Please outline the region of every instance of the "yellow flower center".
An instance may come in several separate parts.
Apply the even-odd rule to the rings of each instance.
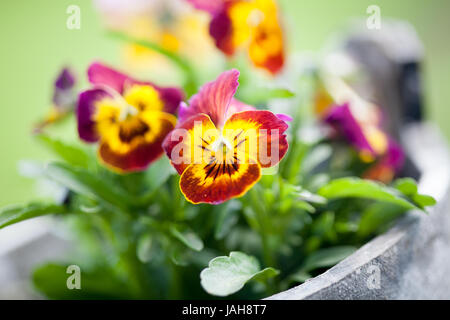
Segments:
[[[121,153],[126,153],[138,145],[143,142],[151,142],[157,137],[161,129],[161,118],[170,118],[174,121],[173,116],[162,111],[163,105],[158,93],[153,87],[146,85],[133,85],[126,89],[123,97],[105,98],[97,102],[96,109],[97,111],[93,119],[97,124],[97,128],[102,141],[107,142],[112,150]]]

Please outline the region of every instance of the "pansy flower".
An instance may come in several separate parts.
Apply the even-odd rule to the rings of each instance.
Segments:
[[[364,175],[373,179],[388,182],[402,166],[404,161],[404,155],[401,147],[381,128],[381,114],[378,107],[366,101],[359,96],[348,86],[341,79],[328,79],[327,85],[321,84],[317,93],[315,109],[322,121],[332,127],[334,134],[341,137],[354,147],[357,151],[362,161],[374,164]]]
[[[187,200],[195,204],[200,203],[218,204],[232,198],[242,196],[260,179],[261,169],[274,166],[282,159],[288,148],[285,132],[288,127],[286,123],[270,111],[260,111],[233,98],[238,86],[239,71],[233,69],[223,73],[215,80],[204,85],[197,94],[190,99],[189,107],[183,104],[180,108],[180,121],[175,129],[165,139],[163,146],[174,167],[180,175],[180,188]]]
[[[280,71],[284,63],[284,50],[283,35],[278,16],[278,8],[275,0],[188,0],[198,9],[208,12],[212,17],[210,24],[210,35],[214,38],[216,46],[227,55],[232,56],[239,48],[246,47],[249,57],[255,66],[268,70],[270,73],[275,74]]]
[[[405,161],[405,155],[402,148],[393,140],[389,138],[387,150],[380,160],[365,171],[362,176],[367,179],[375,180],[383,182],[388,183],[392,181],[396,173],[402,168]]]
[[[204,65],[206,61],[212,65],[217,62],[217,51],[208,33],[208,15],[197,10],[184,0],[94,0],[94,5],[101,15],[103,21],[109,29],[122,32],[135,38],[153,43],[170,52],[187,58],[192,62]],[[151,70],[153,74],[162,70],[167,74],[167,69],[172,67],[169,62],[162,54],[138,44],[126,44],[120,49],[127,68],[142,72],[142,70]]]
[[[37,124],[34,128],[35,133],[39,133],[47,126],[51,124],[61,120],[73,111],[76,101],[76,94],[75,90],[76,78],[73,72],[67,67],[66,67],[61,70],[54,83],[53,88],[52,105],[50,111],[44,119]]]
[[[88,70],[88,78],[93,87],[81,93],[79,97],[77,110],[78,132],[81,139],[90,143],[99,142],[98,154],[101,160],[112,169],[121,172],[127,172],[143,170],[152,162],[163,154],[162,143],[166,135],[175,127],[176,121],[174,114],[183,96],[182,92],[176,88],[161,88],[149,82],[139,81],[99,63],[93,63]]]
[[[351,110],[348,103],[341,105],[336,105],[331,107],[324,118],[325,123],[329,124],[335,131],[338,135],[342,137],[358,151],[362,160],[366,162],[371,162],[379,156],[384,154],[388,148],[388,137],[378,126],[371,124],[367,124],[365,125],[356,119]]]

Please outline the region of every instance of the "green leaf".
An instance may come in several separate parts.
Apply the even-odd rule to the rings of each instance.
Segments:
[[[80,281],[81,289],[68,289],[67,284],[68,278],[73,274],[67,273],[67,268],[69,264],[65,265],[50,263],[36,269],[33,274],[33,282],[35,287],[48,298],[55,299],[130,299],[134,298],[126,284],[118,280],[112,271],[104,268],[92,271],[80,268]]]
[[[388,225],[392,221],[400,216],[406,212],[402,207],[394,206],[388,203],[374,203],[367,208],[362,214],[359,224],[357,233],[360,238],[364,238],[374,233],[381,228]]]
[[[319,250],[315,252],[308,256],[304,263],[303,267],[301,269],[302,272],[308,272],[317,268],[331,267],[338,263],[342,260],[356,251],[356,248],[351,246],[336,246],[338,247],[333,247]]]
[[[428,206],[432,206],[436,204],[436,200],[432,197],[427,195],[423,195],[418,193],[418,188],[416,182],[411,178],[403,178],[401,179],[397,179],[394,183],[395,188],[404,194],[409,199],[420,208],[423,209]]]
[[[258,104],[273,99],[277,99],[281,98],[283,99],[287,98],[291,98],[296,95],[288,89],[284,88],[278,88],[258,86],[251,86],[247,87],[243,87],[241,94],[245,95],[245,101],[250,104]]]
[[[124,209],[133,205],[132,197],[123,190],[115,187],[113,183],[109,183],[100,177],[95,175],[84,169],[72,167],[66,164],[58,163],[53,163],[48,165],[45,171],[45,175],[49,178],[59,183],[72,191],[96,200],[105,201],[119,208]]]
[[[145,263],[149,262],[152,258],[153,240],[152,236],[148,234],[145,234],[139,238],[137,245],[137,250],[136,248],[138,258],[141,262]]]
[[[293,207],[296,208],[304,210],[310,213],[312,213],[316,212],[316,211],[315,207],[308,203],[308,202],[300,200],[294,202]]]
[[[190,230],[186,230],[182,232],[178,230],[178,228],[172,225],[170,228],[170,232],[174,237],[180,241],[185,245],[191,249],[195,251],[200,251],[202,250],[204,246],[202,241],[194,232]]]
[[[311,203],[320,204],[326,204],[327,202],[327,200],[323,197],[316,194],[314,194],[305,189],[301,189],[300,193],[299,191],[298,194],[298,198],[303,201],[306,201]]]
[[[415,194],[412,198],[412,199],[416,205],[423,209],[426,207],[435,205],[436,204],[436,200],[432,197],[427,195],[417,194]]]
[[[197,77],[195,72],[193,68],[187,60],[173,52],[170,51],[160,46],[159,44],[151,42],[147,40],[135,38],[128,35],[122,32],[116,31],[111,31],[107,33],[113,37],[119,40],[126,42],[131,43],[153,50],[158,53],[164,56],[180,68],[184,73],[186,77],[186,82],[184,88],[189,97],[191,95],[197,90]]]
[[[404,208],[409,209],[417,208],[414,204],[401,197],[398,192],[394,189],[377,182],[355,178],[341,178],[332,181],[319,189],[318,194],[328,199],[351,198],[365,198],[395,204]]]
[[[264,97],[264,101],[277,98],[290,98],[295,96],[295,95],[291,90],[284,88],[264,88],[261,93],[261,96]]]
[[[65,212],[66,210],[63,206],[52,204],[27,204],[29,205],[10,206],[0,209],[0,229],[9,225],[40,216],[52,214],[57,214]]]
[[[417,186],[416,182],[411,178],[400,178],[402,179],[397,179],[394,183],[394,187],[403,193],[404,195],[409,196],[417,194],[418,189]]]
[[[158,189],[161,185],[165,183],[171,175],[177,173],[174,169],[170,164],[166,157],[163,157],[157,161],[150,166],[145,172],[146,181],[149,186],[149,191],[152,192]]]
[[[332,230],[335,220],[335,216],[334,212],[328,211],[327,211],[323,213],[316,219],[315,219],[312,225],[311,230],[312,234],[319,237],[323,237],[326,234],[331,230]]]
[[[171,260],[175,265],[184,267],[189,265],[190,261],[189,262],[191,251],[186,250],[184,246],[181,244],[175,243],[177,244],[172,244],[171,248],[169,250],[169,256]]]
[[[234,201],[232,200],[220,206],[220,211],[217,213],[218,219],[216,223],[214,232],[214,236],[216,240],[220,240],[224,238],[228,234],[232,228],[238,221],[238,216],[235,210],[239,209],[241,207],[240,202]]]
[[[234,293],[242,289],[245,284],[251,280],[264,281],[279,274],[279,271],[273,268],[266,268],[262,270],[256,258],[252,256],[249,256],[241,252],[231,252],[229,257],[223,256],[217,257],[209,262],[209,267],[203,270],[200,275],[202,287],[210,294],[217,296],[226,296]]]
[[[74,146],[60,140],[51,137],[44,134],[37,135],[37,137],[47,148],[57,155],[63,160],[72,165],[87,168],[91,160],[91,156],[86,150],[81,147]]]
[[[330,145],[320,144],[310,150],[305,156],[302,164],[302,168],[301,169],[303,173],[307,174],[313,171],[316,167],[330,158],[333,152],[332,148]]]
[[[293,281],[294,282],[302,283],[311,278],[313,277],[308,273],[304,271],[300,270],[301,271],[296,272],[293,274],[289,276],[289,280]]]

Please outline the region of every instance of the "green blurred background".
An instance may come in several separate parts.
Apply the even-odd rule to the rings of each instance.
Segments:
[[[0,118],[1,149],[0,172],[0,206],[13,203],[24,202],[33,199],[33,182],[20,176],[17,171],[17,164],[20,159],[49,159],[49,155],[30,135],[32,125],[48,110],[52,92],[52,81],[62,65],[69,64],[81,73],[92,59],[100,59],[114,65],[120,63],[119,44],[106,36],[100,20],[90,0],[17,0],[15,1],[2,1],[0,15],[2,47],[0,65],[1,76],[0,80],[2,111]],[[381,8],[382,19],[388,17],[404,19],[413,24],[422,40],[426,49],[425,72],[426,102],[428,118],[438,123],[446,136],[450,138],[450,126],[446,123],[450,118],[450,89],[450,44],[448,40],[450,29],[450,0],[385,0],[381,1],[351,0],[330,1],[326,0],[283,0],[281,4],[284,12],[290,45],[295,50],[318,51],[329,37],[346,25],[353,18],[367,18],[366,9],[369,5],[376,4]],[[66,29],[67,6],[77,4],[81,9],[81,30]],[[79,74],[79,78],[85,78],[83,74]]]

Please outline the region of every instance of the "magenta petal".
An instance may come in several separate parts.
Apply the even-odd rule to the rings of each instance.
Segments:
[[[183,91],[177,88],[172,87],[164,88],[154,86],[156,90],[160,93],[161,98],[164,103],[164,111],[173,114],[177,113],[176,112],[178,107],[184,98],[184,94]]]
[[[87,72],[90,83],[97,85],[105,85],[110,87],[122,94],[124,88],[124,84],[130,82],[131,84],[134,80],[124,74],[98,62],[93,62],[89,67]]]
[[[70,69],[66,67],[60,73],[55,81],[54,85],[56,89],[65,90],[72,89],[75,84],[76,80],[76,78],[74,74]]]
[[[183,122],[192,116],[198,113],[196,111],[194,108],[190,108],[185,102],[181,102],[179,105],[178,113],[178,117],[179,119],[178,123],[182,123]]]
[[[96,123],[92,119],[92,117],[95,112],[95,103],[100,100],[106,97],[111,97],[108,93],[101,89],[94,89],[90,90],[86,90],[79,95],[77,110],[76,109],[77,117],[77,124],[79,137],[83,140],[87,142],[95,142],[99,139],[98,134],[96,130]]]
[[[233,98],[230,103],[227,112],[229,116],[230,116],[235,113],[239,112],[248,111],[253,111],[257,110],[256,108],[250,105],[244,103],[234,98]]]
[[[358,150],[362,151],[363,150],[368,151],[373,154],[375,153],[365,136],[361,127],[352,114],[348,104],[343,105],[331,107],[327,114],[325,118],[325,122],[331,125],[338,133]]]
[[[216,13],[213,17],[210,23],[209,30],[210,35],[214,39],[216,47],[223,52],[228,55],[232,55],[235,49],[232,42],[231,38],[232,34],[232,23],[230,19],[226,10],[221,10]]]
[[[215,125],[219,127],[223,125],[226,119],[227,111],[239,84],[238,81],[239,75],[239,71],[233,69],[223,72],[216,80],[207,83],[201,87],[199,92],[192,97],[189,102],[189,108],[181,107],[180,112],[180,121],[185,121],[188,117],[200,113],[208,114]]]
[[[292,117],[286,114],[285,114],[279,113],[281,114],[276,114],[277,117],[281,120],[286,122],[290,122],[294,119]]]
[[[257,110],[256,108],[250,105],[248,105],[236,99],[232,98],[232,99],[228,107],[226,112],[225,119],[227,119],[236,113],[246,111],[252,111]],[[195,108],[189,107],[186,103],[182,102],[179,106],[178,115],[181,123],[182,122],[186,120],[186,119],[199,113],[197,109]]]
[[[221,9],[225,2],[225,0],[186,0],[190,3],[197,9],[200,10],[213,14],[219,10]]]
[[[403,165],[405,160],[405,155],[403,150],[399,144],[393,140],[389,138],[388,148],[385,155],[384,155],[382,160],[383,164],[388,166],[392,168],[396,171],[402,168]]]
[[[150,82],[139,81],[98,62],[96,62],[91,64],[88,70],[88,77],[90,82],[95,85],[104,85],[108,86],[122,94],[126,85],[128,86],[134,84],[151,86],[157,90],[160,94],[161,98],[164,103],[164,108],[166,112],[174,114],[179,104],[184,98],[184,94],[182,90],[177,88],[171,87],[163,88],[165,87],[159,87]]]
[[[76,78],[74,74],[70,69],[66,67],[60,73],[54,83],[54,90],[53,94],[52,101],[56,109],[61,112],[65,112],[69,110],[73,109],[74,104],[76,99],[76,95],[74,91],[74,87],[76,82]]]

